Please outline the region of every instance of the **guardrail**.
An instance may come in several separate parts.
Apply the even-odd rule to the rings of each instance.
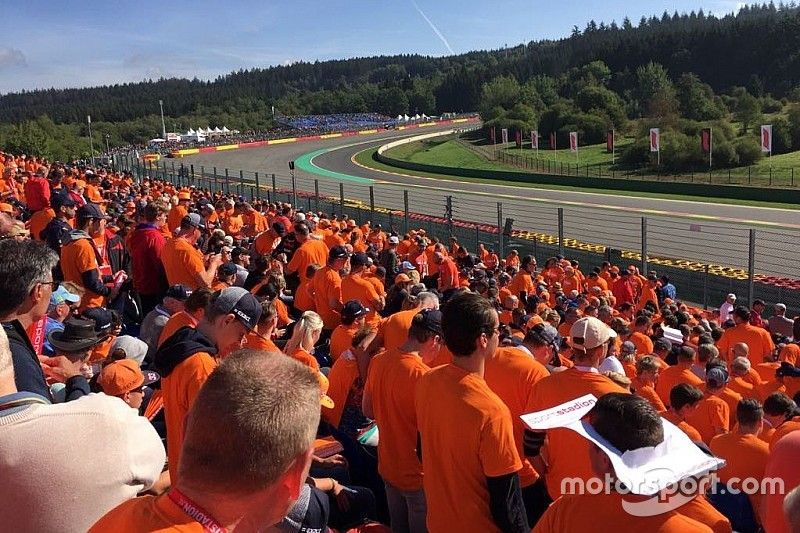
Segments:
[[[369,185],[296,175],[267,174],[249,171],[198,167],[181,163],[144,166],[140,162],[122,158],[116,164],[133,172],[138,179],[149,177],[171,181],[180,187],[193,187],[236,195],[248,200],[287,201],[310,210],[349,215],[361,220],[369,219],[401,233],[419,227],[444,240],[454,236],[469,249],[475,250],[480,243],[504,255],[511,249],[517,249],[521,255],[532,254],[541,262],[557,254],[578,260],[585,273],[605,260],[617,264],[635,264],[644,272],[653,271],[669,277],[678,288],[681,299],[708,307],[717,307],[729,292],[737,294],[743,304],[758,298],[773,303],[784,302],[792,313],[800,313],[800,281],[794,278],[797,268],[795,243],[800,241],[800,232],[736,227],[720,223],[691,223],[677,217],[639,216],[630,212],[594,210],[540,203],[526,198],[503,198],[500,202],[483,196],[450,192],[433,187],[414,188],[397,184]],[[691,238],[692,250],[686,248]]]

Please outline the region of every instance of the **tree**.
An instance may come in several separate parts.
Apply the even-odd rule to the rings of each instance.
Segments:
[[[748,92],[745,88],[739,87],[734,92],[734,96],[736,100],[734,115],[735,119],[741,123],[742,127],[742,133],[747,133],[750,126],[758,122],[761,117],[761,108],[759,100]]]
[[[681,76],[676,85],[676,95],[679,103],[681,115],[686,118],[702,121],[721,119],[725,114],[725,110],[720,107],[719,102],[715,100],[715,96],[710,86],[701,82],[699,78],[695,74],[687,73]]]
[[[648,116],[654,118],[663,118],[675,113],[679,109],[674,87],[665,69],[659,64],[651,62],[638,68],[636,72],[636,86],[632,92],[634,100],[634,107],[640,116]]]
[[[397,87],[391,87],[387,89],[383,89],[379,92],[376,104],[377,111],[386,115],[391,116],[408,113],[409,109],[409,101],[404,91]]]

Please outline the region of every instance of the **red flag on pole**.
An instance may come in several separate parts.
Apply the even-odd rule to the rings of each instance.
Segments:
[[[772,125],[761,125],[761,148],[762,152],[772,153]]]
[[[493,127],[491,127],[489,131],[490,141],[491,139],[492,144],[495,144],[496,142],[496,137],[495,128]]]
[[[556,147],[557,137],[555,132],[551,132],[550,137],[550,145],[551,149],[556,150]]]
[[[570,143],[570,151],[575,152],[577,152],[578,148],[578,133],[576,132],[571,132],[569,133]]]
[[[607,133],[607,152],[613,152],[614,150],[615,139],[614,136],[614,130],[608,130]]]
[[[517,130],[515,133],[515,139],[517,148],[521,149],[522,145],[522,134],[521,130]]]
[[[711,128],[705,128],[701,130],[701,148],[703,153],[711,153],[712,147],[712,132]]]
[[[539,136],[538,131],[535,130],[531,132],[531,148],[533,149],[537,149],[537,151],[539,147],[538,144],[538,138]]]
[[[659,128],[650,128],[650,152],[660,152],[660,132]]]
[[[508,142],[508,130],[507,128],[503,128],[502,130],[501,128],[501,140],[502,144],[507,144]]]

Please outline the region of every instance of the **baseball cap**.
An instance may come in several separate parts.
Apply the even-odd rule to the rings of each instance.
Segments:
[[[731,293],[729,293],[726,298],[727,299],[733,299],[735,300],[737,298],[735,294]]]
[[[361,252],[357,252],[352,255],[350,260],[351,262],[351,267],[355,268],[356,267],[364,266],[368,264],[369,259],[366,253]]]
[[[785,311],[787,308],[785,304],[781,303],[777,303],[773,306],[777,309],[780,309]]]
[[[716,388],[720,387],[728,382],[729,377],[729,373],[724,367],[720,366],[715,366],[707,371],[706,376],[706,383],[712,387]]]
[[[181,221],[181,227],[192,227],[199,228],[202,224],[202,218],[199,214],[195,213],[190,213],[183,217]]]
[[[68,194],[56,194],[54,193],[51,197],[51,203],[52,207],[56,210],[63,206],[66,207],[75,207],[76,204],[73,198]]]
[[[416,270],[415,266],[409,261],[403,261],[401,265],[401,269],[404,270]]]
[[[526,334],[526,339],[534,341],[540,344],[557,347],[558,331],[551,324],[543,323],[539,323],[530,328]]]
[[[365,316],[369,311],[369,309],[363,306],[360,301],[356,300],[350,300],[345,303],[341,312],[342,319],[346,321],[353,320],[362,316]]]
[[[335,260],[336,259],[340,259],[349,257],[349,253],[345,247],[340,245],[338,245],[331,248],[328,255],[329,261]]]
[[[261,305],[255,296],[248,291],[240,287],[230,287],[222,290],[216,299],[213,304],[215,310],[227,314],[233,314],[251,331],[258,322],[261,315]]]
[[[582,351],[593,349],[604,344],[613,338],[617,337],[616,333],[604,323],[598,319],[590,316],[591,317],[584,317],[575,322],[570,330],[570,336],[571,346]]]
[[[12,205],[8,203],[3,202],[1,203],[0,204],[0,212],[4,212],[9,214],[13,214],[13,207]]]
[[[169,297],[180,301],[184,301],[188,299],[189,295],[187,288],[183,285],[179,284],[175,284],[167,289],[164,297]]]
[[[442,321],[442,314],[440,310],[432,309],[425,309],[416,314],[412,322],[419,325],[420,325],[427,330],[442,336],[443,334],[441,323]]]
[[[65,303],[77,303],[81,301],[81,297],[70,292],[62,286],[59,286],[58,289],[51,294],[50,305],[57,305]]]
[[[636,352],[636,347],[634,343],[630,341],[626,341],[622,343],[620,351],[624,354],[632,354]]]
[[[411,278],[407,275],[403,273],[398,273],[400,274],[397,274],[394,280],[395,285],[396,284],[405,283],[411,282]]]
[[[111,311],[101,307],[91,307],[83,310],[81,316],[86,319],[93,321],[95,331],[101,336],[105,334],[110,330],[114,320],[114,316]]]
[[[152,384],[160,380],[160,376],[158,373],[151,371],[142,372],[137,362],[132,359],[122,359],[111,363],[104,367],[98,376],[97,383],[105,394],[112,396],[119,396],[143,386]]]
[[[224,276],[230,276],[236,274],[238,269],[234,263],[229,262],[221,265],[218,269],[219,275]]]
[[[98,219],[98,220],[106,218],[105,214],[103,214],[98,205],[92,203],[88,203],[78,209],[76,215],[78,220],[94,219]]]
[[[390,244],[399,244],[400,241],[398,236],[393,235],[388,238],[389,245]]]
[[[181,200],[191,200],[191,193],[186,191],[183,191],[178,193],[178,199]]]
[[[239,246],[233,248],[231,255],[232,259],[236,259],[241,257],[244,256],[249,256],[250,254],[249,250],[243,247]]]

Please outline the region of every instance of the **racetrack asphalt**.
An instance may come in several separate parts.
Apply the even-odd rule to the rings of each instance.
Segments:
[[[445,210],[446,196],[452,196],[453,218],[486,224],[497,224],[497,202],[502,203],[503,218],[514,218],[514,228],[552,235],[558,234],[558,207],[563,209],[564,237],[634,251],[641,250],[642,216],[647,218],[648,256],[667,257],[747,269],[749,230],[756,229],[755,272],[767,275],[797,277],[797,266],[800,255],[795,243],[800,242],[800,211],[773,208],[631,196],[574,190],[556,190],[411,176],[411,171],[399,170],[394,173],[365,168],[351,160],[355,154],[396,139],[452,128],[448,126],[390,132],[307,142],[301,142],[188,156],[180,161],[186,165],[192,164],[198,173],[201,166],[209,173],[214,166],[220,175],[225,167],[236,177],[240,169],[265,175],[275,173],[278,188],[291,189],[288,161],[298,161],[295,176],[298,190],[314,192],[314,180],[318,180],[319,193],[338,197],[340,183],[344,183],[345,197],[369,203],[369,186],[373,184],[375,206],[403,210],[403,190],[409,190],[409,210],[441,217]],[[680,184],[676,184],[676,194],[680,194]]]

